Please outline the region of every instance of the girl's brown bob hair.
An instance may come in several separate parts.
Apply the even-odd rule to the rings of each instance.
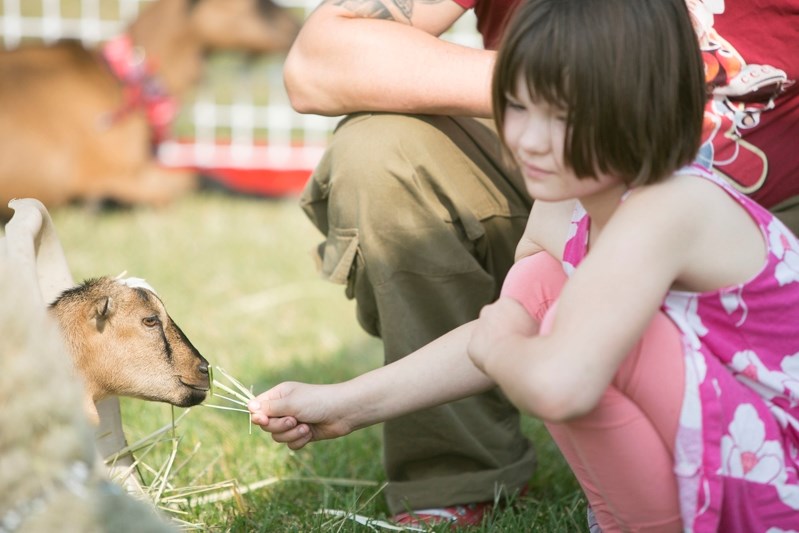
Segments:
[[[593,177],[600,173],[617,175],[631,186],[658,182],[695,159],[700,145],[706,93],[703,62],[685,0],[523,0],[511,19],[498,53],[493,80],[493,102],[495,118],[502,139],[507,95],[514,95],[519,77],[525,81],[532,100],[560,107],[566,111],[566,133],[563,159],[579,178]]]

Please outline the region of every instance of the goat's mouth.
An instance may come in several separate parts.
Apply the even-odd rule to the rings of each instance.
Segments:
[[[188,407],[200,404],[205,400],[209,392],[209,388],[207,384],[197,384],[186,381],[181,378],[178,378],[180,382],[185,388],[185,392],[178,405],[184,407]]]
[[[199,392],[206,393],[210,390],[210,386],[206,383],[201,384],[191,383],[187,381],[182,378],[179,378],[180,383],[189,388]]]

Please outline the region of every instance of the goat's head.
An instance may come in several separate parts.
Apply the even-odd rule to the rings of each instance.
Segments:
[[[216,50],[229,50],[257,54],[282,53],[288,51],[299,30],[301,22],[289,9],[270,0],[158,0],[147,5],[129,27],[128,31],[137,47],[137,54],[145,54],[147,59],[157,66],[159,77],[168,93],[179,98],[191,87],[198,82],[202,72],[205,53]]]
[[[256,53],[279,53],[286,52],[293,42],[300,28],[301,22],[289,9],[271,0],[195,0],[192,18],[195,31],[207,48],[235,50]]]
[[[135,278],[120,279],[104,277],[89,280],[62,293],[49,307],[58,321],[68,347],[72,353],[76,367],[84,379],[87,390],[89,414],[94,418],[93,403],[109,395],[127,396],[185,407],[202,403],[209,389],[209,365],[171,318],[154,290],[142,280]]]

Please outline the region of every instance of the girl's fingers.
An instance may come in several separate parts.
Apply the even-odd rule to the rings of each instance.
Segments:
[[[287,431],[296,427],[298,422],[294,417],[268,417],[260,413],[256,413],[251,416],[252,422],[257,425],[258,425],[265,431],[272,433],[278,433]]]
[[[304,424],[300,424],[295,427],[284,431],[271,431],[271,436],[274,441],[279,443],[288,444],[291,449],[297,449],[308,443],[312,436],[308,425]]]
[[[293,450],[299,450],[307,444],[312,441],[312,436],[309,432],[307,435],[293,442],[288,443],[288,447]]]

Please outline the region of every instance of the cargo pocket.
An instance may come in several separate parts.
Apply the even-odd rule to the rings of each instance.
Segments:
[[[345,294],[348,299],[356,301],[356,316],[359,323],[366,332],[380,338],[380,319],[377,309],[374,291],[369,279],[359,246],[359,233],[357,228],[350,229],[331,229],[325,242],[320,245],[321,273],[324,278],[334,283],[345,285]]]
[[[348,299],[355,298],[355,263],[358,252],[359,241],[357,228],[350,229],[330,229],[326,241],[320,245],[321,271],[323,277],[331,282],[346,286],[345,293]]]

